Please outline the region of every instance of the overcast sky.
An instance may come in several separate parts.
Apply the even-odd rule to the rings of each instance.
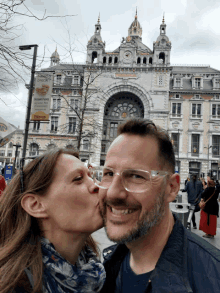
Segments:
[[[115,50],[120,44],[122,37],[126,37],[128,33],[128,29],[135,16],[136,6],[138,11],[138,19],[142,27],[142,42],[153,50],[153,43],[157,38],[159,34],[159,28],[162,21],[163,13],[165,13],[165,22],[167,26],[167,35],[172,43],[171,58],[171,64],[206,64],[212,67],[220,70],[220,60],[219,55],[220,47],[219,26],[220,4],[220,0],[193,0],[189,1],[183,0],[162,0],[146,1],[140,0],[136,1],[132,0],[122,1],[114,0],[110,1],[94,0],[25,0],[24,3],[37,17],[42,18],[46,9],[46,15],[60,16],[67,15],[76,15],[72,17],[62,18],[50,18],[41,22],[30,18],[20,17],[15,20],[15,24],[23,23],[24,25],[21,35],[17,41],[17,45],[34,44],[39,44],[38,55],[38,64],[45,51],[45,62],[41,68],[48,66],[51,54],[55,51],[56,46],[62,62],[67,62],[71,60],[68,52],[69,44],[72,44],[72,57],[75,62],[85,62],[86,56],[86,46],[89,39],[94,34],[94,26],[97,21],[100,12],[100,16],[102,29],[101,33],[103,41],[106,41],[106,51]],[[18,90],[13,90],[11,95],[1,94],[1,98],[4,100],[5,104],[1,101],[1,116],[7,121],[23,128],[25,119],[28,91],[23,84]],[[26,8],[24,6],[21,11],[25,12]],[[30,77],[25,81],[30,82]]]

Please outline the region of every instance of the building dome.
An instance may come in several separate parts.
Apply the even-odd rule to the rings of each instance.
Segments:
[[[55,51],[51,56],[51,58],[58,58],[59,60],[59,55],[57,51],[57,47]]]
[[[53,54],[52,53],[50,60],[51,58],[51,66],[55,66],[55,65],[59,64],[60,59],[59,55],[57,51],[57,47],[55,51]]]
[[[134,21],[131,24],[128,30],[128,35],[132,37],[137,37],[141,38],[142,34],[142,28],[137,18],[137,10],[136,13]]]

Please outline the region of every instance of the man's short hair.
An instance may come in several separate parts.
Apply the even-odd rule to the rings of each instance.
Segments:
[[[135,118],[136,119],[131,119],[122,124],[118,127],[118,135],[124,134],[133,135],[138,135],[142,137],[149,136],[150,136],[156,139],[158,143],[159,153],[159,160],[162,161],[162,165],[166,165],[170,170],[173,174],[175,171],[175,157],[172,143],[168,134],[167,131],[158,126],[155,125],[151,120]]]

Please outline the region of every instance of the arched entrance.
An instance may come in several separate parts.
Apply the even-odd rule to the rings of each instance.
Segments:
[[[100,165],[104,164],[106,153],[111,143],[117,135],[117,127],[128,119],[134,117],[139,117],[144,118],[144,107],[142,101],[135,94],[128,92],[120,92],[113,95],[107,102],[104,109],[102,141],[101,152],[101,158]]]

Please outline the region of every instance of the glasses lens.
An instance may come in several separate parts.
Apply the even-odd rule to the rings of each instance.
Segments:
[[[113,172],[109,170],[105,169],[103,171],[103,168],[99,167],[101,168],[94,169],[90,169],[90,173],[93,180],[96,185],[101,188],[105,189],[109,188],[109,187],[111,183],[110,178],[111,178],[111,174],[113,174]],[[110,171],[110,176],[109,174]]]
[[[145,191],[150,188],[151,182],[150,175],[148,171],[132,170],[124,170],[122,173],[122,179],[125,187],[128,191],[135,192],[141,192]]]

